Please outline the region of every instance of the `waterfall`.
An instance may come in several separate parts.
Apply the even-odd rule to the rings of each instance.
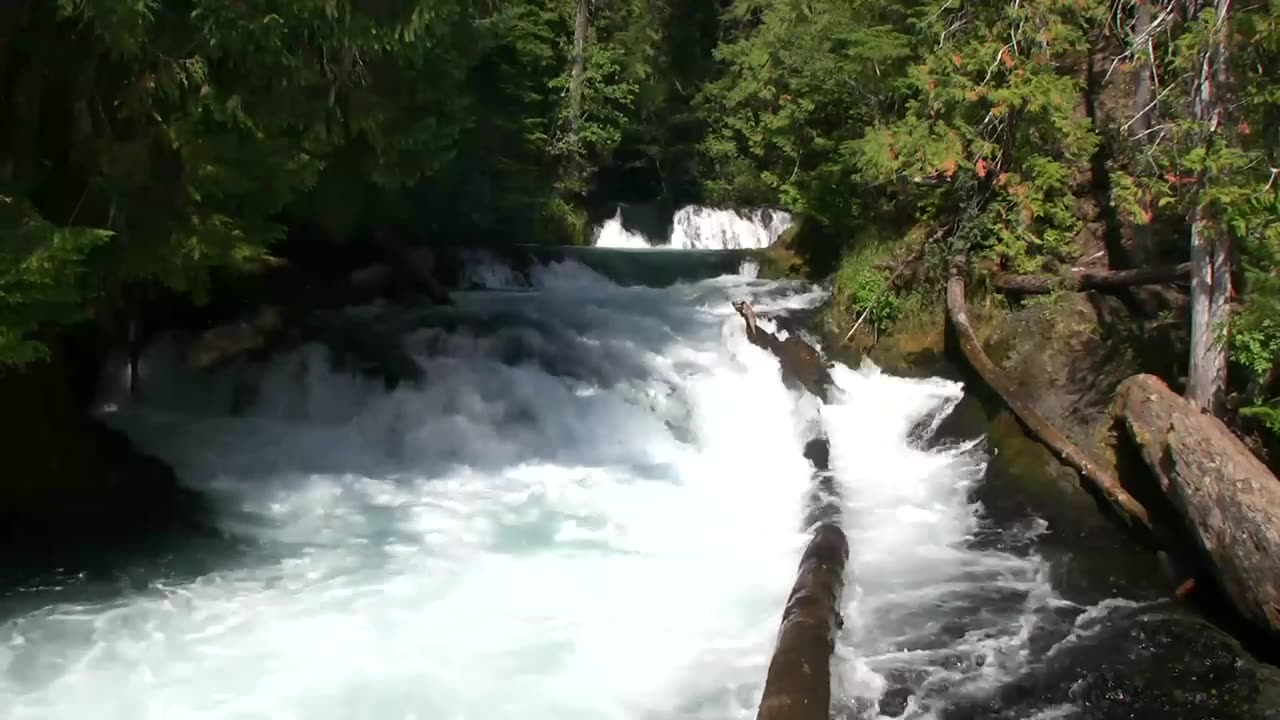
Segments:
[[[687,249],[759,249],[771,246],[792,223],[791,215],[782,211],[761,209],[742,211],[691,206],[679,210],[675,215],[672,233],[669,244],[674,248]]]
[[[651,243],[641,234],[628,231],[623,224],[622,209],[618,208],[614,216],[607,220],[595,230],[592,241],[593,245],[599,247],[636,249],[653,247]]]
[[[670,235],[662,240],[647,239],[641,234],[629,231],[624,225],[621,207],[612,217],[597,228],[593,237],[593,244],[598,247],[638,249],[656,247],[691,250],[761,249],[771,246],[793,223],[791,215],[783,211],[764,209],[742,210],[688,206],[678,210],[674,215]]]

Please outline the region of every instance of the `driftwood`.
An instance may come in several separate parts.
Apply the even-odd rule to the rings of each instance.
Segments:
[[[1130,270],[1112,271],[1076,271],[1064,276],[1042,275],[998,274],[993,281],[996,290],[1009,294],[1047,294],[1057,290],[1074,291],[1097,290],[1112,290],[1145,285],[1172,283],[1189,278],[1190,264],[1184,263],[1179,265],[1165,266],[1150,266]]]
[[[1150,516],[1146,508],[1124,489],[1117,476],[1097,463],[1044,418],[1029,402],[1018,394],[1011,383],[986,355],[973,330],[967,315],[963,261],[953,261],[947,287],[947,306],[949,318],[965,358],[986,384],[999,395],[1029,431],[1062,462],[1075,470],[1098,490],[1120,513],[1145,532],[1151,533]]]
[[[841,525],[838,490],[829,469],[829,443],[825,437],[816,437],[807,442],[804,454],[814,467],[814,488],[808,522],[814,527],[812,536],[801,558],[796,579],[786,603],[756,720],[828,720],[831,701],[831,659],[837,634],[843,625],[840,605],[848,552],[847,539]],[[828,400],[831,383],[827,367],[818,351],[793,334],[783,341],[757,325],[755,312],[745,301],[732,303],[744,320],[750,342],[773,353],[779,360],[785,382],[801,385],[821,399]]]
[[[1280,482],[1223,423],[1169,389],[1165,383],[1152,375],[1136,375],[1125,380],[1118,389],[1113,413],[1157,479],[1185,533],[1191,537],[1235,611],[1256,628],[1280,636]]]

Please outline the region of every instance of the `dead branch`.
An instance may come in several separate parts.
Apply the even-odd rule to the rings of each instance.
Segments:
[[[967,313],[963,270],[966,264],[962,258],[955,258],[952,263],[947,288],[947,305],[948,315],[965,358],[987,386],[997,393],[1023,424],[1060,461],[1074,469],[1106,498],[1120,514],[1149,535],[1152,529],[1148,510],[1124,489],[1117,476],[1097,463],[1044,418],[1031,404],[1018,393],[1002,371],[997,368],[985,353],[972,328]]]

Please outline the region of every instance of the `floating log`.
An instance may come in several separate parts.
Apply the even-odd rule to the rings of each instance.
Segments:
[[[808,520],[814,527],[812,536],[802,556],[795,581],[786,604],[756,720],[829,720],[831,699],[831,659],[837,634],[843,625],[840,605],[849,546],[841,525],[838,490],[829,469],[829,442],[821,435],[807,442],[804,453],[814,467],[814,487]],[[773,353],[779,360],[785,382],[800,385],[821,399],[828,399],[831,383],[827,365],[815,348],[793,334],[783,341],[757,325],[755,311],[744,301],[732,303],[745,322],[750,342]]]
[[[1090,483],[1125,517],[1149,535],[1152,529],[1149,513],[1146,508],[1126,491],[1115,474],[1098,464],[1035,410],[1031,403],[1017,393],[1008,378],[993,364],[984,351],[973,330],[967,315],[963,261],[957,259],[952,262],[947,288],[947,304],[948,314],[963,354],[968,362],[988,386],[1001,397],[1028,430],[1062,462],[1075,470]]]
[[[1252,626],[1280,637],[1280,481],[1218,418],[1202,412],[1153,375],[1135,375],[1125,380],[1119,387],[1113,411],[1167,496],[1182,528],[1193,540],[1234,609]]]
[[[1113,290],[1137,286],[1170,283],[1188,279],[1190,271],[1190,263],[1168,266],[1151,266],[1128,270],[1114,271],[1096,271],[1090,270],[1076,271],[1064,276],[1045,275],[999,274],[994,278],[994,287],[1001,292],[1012,294],[1047,294],[1057,290],[1074,291],[1097,290]]]

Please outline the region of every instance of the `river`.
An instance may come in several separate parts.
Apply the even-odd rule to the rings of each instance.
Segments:
[[[616,282],[571,259],[534,266],[526,278],[493,266],[474,267],[478,287],[455,296],[465,321],[446,329],[426,325],[404,337],[428,380],[395,388],[334,370],[322,349],[308,346],[258,367],[194,375],[160,342],[143,359],[144,399],[104,408],[104,417],[172,466],[213,505],[215,533],[86,568],[67,566],[30,574],[4,591],[0,632],[0,717],[14,720],[207,718],[505,720],[724,720],[754,717],[779,620],[804,543],[811,475],[803,444],[820,429],[829,436],[852,550],[843,629],[835,655],[835,717],[1131,717],[1090,711],[1092,699],[1076,668],[1094,668],[1105,651],[1088,645],[1103,618],[1118,617],[1116,628],[1142,627],[1140,617],[1177,618],[1151,598],[1065,596],[1054,569],[1066,561],[1042,545],[1048,524],[1032,512],[991,515],[980,498],[993,477],[991,444],[955,418],[967,391],[957,379],[895,377],[869,363],[834,367],[835,392],[828,406],[783,386],[775,358],[750,344],[729,301],[746,298],[762,313],[812,310],[825,294],[807,284],[756,279],[749,264],[736,273],[656,287]],[[1252,677],[1234,665],[1203,682],[1239,694]],[[1172,718],[1212,702],[1152,700]],[[1119,641],[1126,658],[1144,641]]]

